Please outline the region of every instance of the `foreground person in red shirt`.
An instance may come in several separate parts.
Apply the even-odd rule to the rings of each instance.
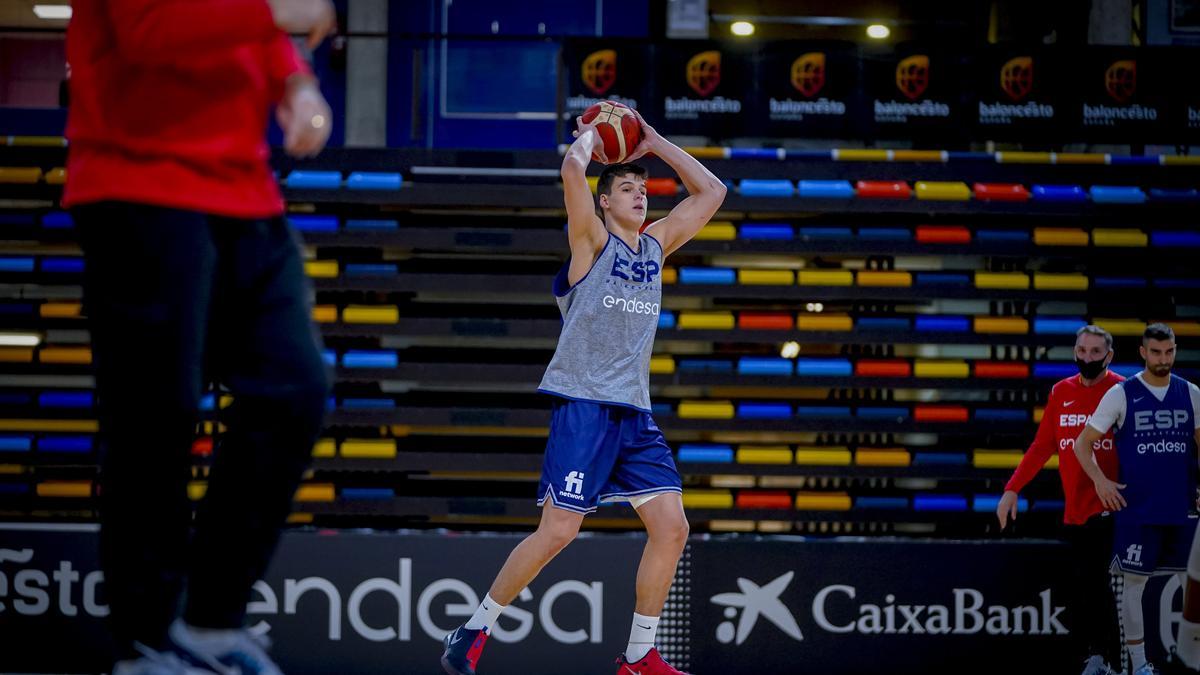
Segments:
[[[285,133],[285,150],[296,157],[321,151],[332,124],[330,111],[287,33],[307,33],[311,48],[334,28],[335,13],[327,0],[75,0],[66,43],[72,74],[67,133],[70,143],[63,202],[76,220],[85,258],[84,299],[94,355],[102,454],[100,484],[101,557],[118,655],[113,675],[171,675],[219,672],[274,674],[280,671],[242,624],[252,585],[265,571],[320,427],[330,383],[311,318],[309,290],[297,241],[282,217],[283,203],[269,165],[265,129],[272,106]],[[234,404],[219,414],[228,431],[218,436],[212,470],[191,538],[190,459],[202,391],[213,380],[232,393]]]
[[[1117,609],[1110,585],[1109,565],[1112,554],[1113,522],[1096,493],[1092,480],[1083,472],[1073,451],[1074,441],[1108,390],[1125,379],[1107,369],[1113,357],[1112,336],[1102,328],[1089,324],[1076,332],[1075,357],[1080,374],[1058,381],[1051,390],[1036,437],[1007,484],[997,510],[1001,528],[1005,527],[1009,519],[1017,519],[1017,494],[1042,468],[1056,452],[1059,457],[1059,470],[1065,497],[1063,534],[1070,547],[1073,570],[1077,571],[1069,605],[1074,621],[1088,641],[1084,675],[1099,675],[1112,672],[1108,664],[1120,664],[1120,638]],[[1094,451],[1097,462],[1106,475],[1115,480],[1117,476],[1117,457],[1110,432],[1095,444]]]

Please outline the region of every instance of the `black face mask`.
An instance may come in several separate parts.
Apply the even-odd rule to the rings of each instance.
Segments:
[[[1081,376],[1085,379],[1096,379],[1106,368],[1105,359],[1089,362],[1076,358],[1075,362],[1080,372]]]

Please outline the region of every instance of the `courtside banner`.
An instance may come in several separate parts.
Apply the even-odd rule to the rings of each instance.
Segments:
[[[644,41],[606,39],[571,39],[564,42],[562,50],[562,69],[565,79],[565,97],[562,108],[566,143],[571,141],[571,132],[575,130],[574,119],[595,103],[607,100],[617,101],[637,110],[649,104],[647,68],[649,61],[649,45]]]
[[[1069,78],[1076,88],[1071,97],[1077,102],[1072,124],[1079,130],[1076,136],[1091,142],[1128,142],[1132,139],[1169,142],[1166,121],[1168,109],[1162,85],[1168,74],[1156,71],[1164,62],[1151,56],[1151,50],[1131,47],[1090,47],[1078,51],[1070,63]],[[1191,75],[1180,71],[1176,77],[1186,79]],[[1181,90],[1194,87],[1191,83],[1181,86]]]
[[[695,135],[718,139],[750,134],[744,119],[749,112],[753,87],[752,53],[745,48],[711,41],[673,41],[656,45],[653,51],[655,67],[653,89],[654,102],[653,115],[646,115],[647,121],[662,133],[670,135]]]
[[[1034,45],[999,45],[982,51],[973,65],[973,87],[978,93],[976,118],[979,138],[1020,141],[1039,141],[1049,143],[1062,143],[1063,118],[1071,119],[1074,103],[1063,98],[1060,62],[1053,52]]]
[[[940,50],[935,45],[920,43],[905,43],[886,53],[863,49],[863,56],[866,75],[865,84],[868,103],[873,109],[866,135],[874,137],[937,140],[943,144],[968,138],[975,120],[974,111],[968,111],[968,102],[975,98],[967,73],[968,55]]]
[[[1150,59],[1155,75],[1160,81],[1154,86],[1165,88],[1169,93],[1167,115],[1167,144],[1200,144],[1200,79],[1193,74],[1200,72],[1200,50],[1193,49],[1150,49]]]
[[[860,76],[856,47],[852,44],[832,41],[820,42],[787,41],[769,43],[755,58],[755,76],[754,109],[742,135],[763,136],[847,138],[852,136],[851,121],[861,115]]]

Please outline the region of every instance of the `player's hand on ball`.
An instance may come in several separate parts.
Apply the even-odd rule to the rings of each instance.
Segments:
[[[297,77],[289,80],[286,91],[277,108],[276,114],[278,123],[284,133],[284,149],[290,156],[301,158],[314,156],[322,150],[329,138],[333,122],[330,108],[313,80],[307,77]]]
[[[579,139],[586,131],[591,131],[593,140],[592,145],[591,154],[593,158],[602,163],[608,163],[606,155],[604,151],[604,145],[596,128],[596,122],[587,123],[583,122],[581,115],[575,118],[577,129],[571,133],[574,138]]]
[[[1120,490],[1125,488],[1126,484],[1120,484],[1106,478],[1095,481],[1095,486],[1097,494],[1105,508],[1111,511],[1119,511],[1127,505],[1123,497],[1120,493]]]
[[[630,154],[626,157],[625,161],[632,161],[642,157],[654,151],[661,137],[644,119],[635,109],[633,112],[641,126],[642,134],[642,139]]]

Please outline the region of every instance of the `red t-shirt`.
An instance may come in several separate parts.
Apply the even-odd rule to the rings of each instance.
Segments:
[[[265,131],[270,109],[282,96],[287,78],[298,72],[309,73],[286,34],[276,27],[266,0],[75,0],[66,41],[67,58],[72,70],[66,134],[70,142],[63,206],[113,200],[164,206],[240,218],[262,218],[282,214],[283,202],[270,167]]]
[[[1105,393],[1125,378],[1109,370],[1104,378],[1092,386],[1083,386],[1079,374],[1059,381],[1052,389],[1035,438],[1004,489],[1019,492],[1036,475],[1055,452],[1059,453],[1059,470],[1065,497],[1064,523],[1082,525],[1092,516],[1105,510],[1095,491],[1094,484],[1081,467],[1074,453],[1074,441],[1082,431]],[[1105,475],[1114,481],[1117,477],[1118,462],[1111,431],[1093,446],[1097,462]]]

